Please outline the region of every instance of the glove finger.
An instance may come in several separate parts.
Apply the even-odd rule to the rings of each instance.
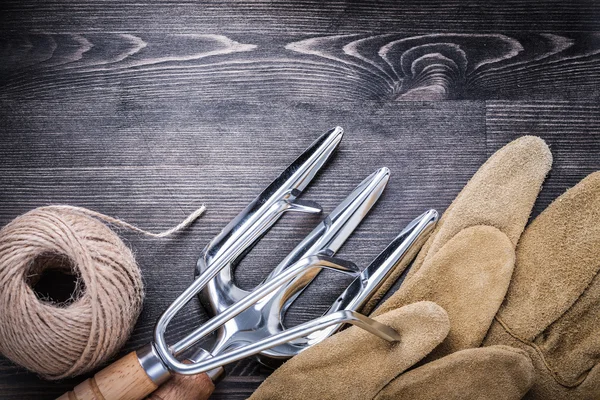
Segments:
[[[499,323],[496,320],[492,325],[488,334],[484,342],[484,346],[488,346],[495,347],[499,344],[520,349],[527,352],[533,362],[534,369],[536,370],[533,386],[527,394],[526,399],[531,400],[588,400],[597,399],[600,392],[600,364],[596,364],[587,372],[581,376],[581,381],[576,381],[572,383],[564,382],[564,386],[556,380],[561,378],[556,375],[550,370],[539,348],[530,342],[523,341],[512,335]]]
[[[526,224],[542,184],[552,164],[552,156],[548,147],[540,137],[526,136],[513,141],[496,152],[483,164],[444,213],[435,230],[420,252],[407,276],[407,281],[426,262],[430,259],[458,232],[470,226],[487,225],[495,227],[507,235],[515,247]]]
[[[251,397],[252,400],[261,399],[370,399],[388,382],[423,358],[445,338],[449,330],[449,322],[446,312],[439,306],[431,302],[419,302],[398,309],[376,318],[380,322],[389,325],[398,331],[402,338],[400,342],[390,343],[356,327],[351,327],[306,350],[289,360],[268,377]]]
[[[514,265],[514,250],[511,242],[506,235],[496,228],[485,226],[475,226],[463,230],[457,234],[424,266],[377,310],[373,315],[379,315],[393,309],[419,301],[427,300],[432,301],[444,308],[449,316],[451,327],[449,335],[428,359],[437,358],[455,351],[480,346],[503,300],[510,281]]]
[[[577,398],[575,392],[577,387],[584,384],[593,387],[598,385],[591,382],[590,371],[600,363],[600,329],[596,326],[600,318],[600,224],[600,171],[590,175],[557,199],[531,223],[523,235],[517,251],[517,266],[505,301],[496,318],[497,322],[486,338],[486,344],[506,343],[506,333],[535,350],[543,362],[541,373],[554,377],[554,387],[541,388],[545,383],[536,384],[535,391],[549,393],[547,398],[559,397],[552,391],[562,392],[564,388],[572,388],[568,398]]]
[[[532,362],[526,352],[506,346],[494,346],[485,348],[467,349],[452,354],[424,365],[401,375],[389,383],[373,400],[435,400],[439,399],[452,400],[520,400],[527,392],[533,383],[534,377],[534,370]]]
[[[504,305],[500,311],[499,315],[518,335],[531,340],[567,311],[596,277],[600,268],[600,189],[600,171],[590,175],[558,198],[530,224],[523,236],[517,252],[517,267]]]

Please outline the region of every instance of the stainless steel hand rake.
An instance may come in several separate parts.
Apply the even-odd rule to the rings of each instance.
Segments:
[[[380,197],[389,179],[389,169],[381,168],[363,181],[275,268],[257,288],[249,292],[236,286],[232,278],[232,269],[280,217],[286,211],[321,213],[321,207],[316,203],[297,199],[302,192],[328,160],[342,139],[343,131],[338,127],[321,136],[209,243],[198,260],[195,280],[166,310],[157,323],[153,342],[115,362],[61,397],[66,400],[103,399],[142,399],[177,372],[186,375],[208,373],[213,378],[222,372],[222,366],[252,355],[265,365],[275,366],[335,333],[346,323],[354,324],[388,341],[401,340],[397,332],[391,328],[359,313],[364,308],[371,308],[398,276],[394,269],[404,260],[409,260],[421,246],[437,221],[437,211],[429,210],[411,222],[373,262],[362,271],[352,263],[335,257],[336,253]],[[283,318],[288,308],[323,268],[357,276],[323,316],[291,328],[284,328]],[[213,317],[173,345],[166,344],[165,330],[172,319],[197,293]],[[184,362],[177,359],[200,342],[204,345]],[[212,342],[209,350],[204,348],[207,342]]]

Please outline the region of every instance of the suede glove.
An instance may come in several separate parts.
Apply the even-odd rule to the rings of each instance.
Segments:
[[[462,350],[409,371],[392,380],[375,398],[375,400],[475,400],[520,400],[530,388],[534,380],[534,369],[531,359],[524,351],[505,346],[492,346],[488,347]]]
[[[492,156],[473,177],[444,214],[435,230],[419,254],[403,285],[372,315],[387,321],[394,327],[398,311],[432,300],[447,312],[451,328],[447,336],[440,330],[436,335],[422,335],[421,340],[430,344],[441,336],[447,337],[424,361],[432,361],[455,352],[480,346],[506,293],[515,263],[515,248],[552,161],[549,150],[541,138],[523,137],[507,145]],[[422,352],[427,346],[407,348],[406,362],[399,363],[390,358],[395,353],[387,349],[373,354],[369,349],[381,340],[364,332],[361,340],[356,339],[358,328],[352,327],[293,358],[276,371],[260,386],[251,399],[299,399],[303,398],[350,399],[396,398],[400,395],[397,390],[427,382],[433,391],[437,384],[430,371],[448,371],[447,380],[453,381],[453,365],[491,365],[488,349],[464,353],[421,366],[410,372],[409,378],[401,374],[427,355]],[[532,383],[531,364],[523,352],[505,348],[495,348],[501,354],[495,376],[511,376],[515,379],[491,379],[497,383],[497,393],[515,393],[515,400],[524,394]],[[478,387],[457,382],[455,398],[469,398],[465,391],[472,390],[472,399],[481,394]],[[420,332],[421,327],[414,326],[404,330]]]
[[[578,400],[600,399],[600,274],[600,171],[590,175],[558,198],[528,226],[518,245],[515,272],[505,300],[485,340],[484,345],[504,344],[523,349],[532,357],[536,371],[536,377],[533,389],[526,395],[527,399]]]
[[[391,311],[374,319],[394,328],[402,337],[401,341],[394,343],[387,342],[357,327],[351,327],[303,351],[300,358],[296,356],[277,369],[257,390],[249,399],[318,399],[322,400],[345,399],[355,399],[372,398],[379,390],[399,373],[405,371],[424,357],[443,341],[448,333],[450,326],[447,313],[433,302],[418,302]]]

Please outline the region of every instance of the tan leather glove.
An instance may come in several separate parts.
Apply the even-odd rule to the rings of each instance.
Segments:
[[[557,199],[528,226],[521,239],[517,251],[517,261],[513,278],[505,300],[485,340],[485,345],[505,344],[525,350],[532,357],[536,370],[536,382],[526,398],[556,400],[600,399],[600,274],[600,171],[590,175]]]
[[[351,327],[304,351],[281,366],[257,390],[249,399],[354,399],[371,398],[388,382],[423,358],[444,340],[450,328],[448,316],[442,308],[431,302],[418,302],[391,311],[375,319],[396,329],[402,337],[401,342],[391,343],[377,337],[357,327]]]
[[[409,371],[394,379],[378,393],[374,400],[500,400],[520,400],[530,388],[534,379],[534,368],[531,360],[525,351],[505,346],[492,346],[488,347],[462,350]]]
[[[426,300],[435,302],[446,310],[449,317],[451,329],[446,339],[426,360],[430,361],[457,351],[480,346],[504,297],[510,281],[515,261],[514,248],[523,230],[543,181],[551,165],[551,155],[545,143],[539,138],[523,137],[507,145],[491,157],[478,171],[444,214],[434,232],[418,256],[410,273],[403,285],[373,315],[393,321],[395,310],[401,310],[412,303]],[[304,352],[287,362],[261,385],[251,399],[294,399],[298,398],[357,399],[371,399],[377,396],[396,397],[397,380],[406,369],[425,356],[421,353],[410,354],[411,365],[390,362],[390,351],[379,351],[373,360],[366,344],[381,340],[372,336],[363,336],[363,340],[347,340],[340,342],[339,336],[354,338],[356,329],[351,328]],[[530,365],[523,353],[505,349],[509,360],[518,353],[519,362],[506,362],[523,367],[510,376],[521,376],[517,383],[507,380],[496,380],[499,391],[514,392],[520,397],[531,383]],[[466,361],[464,354],[441,360],[442,366]],[[426,373],[433,367],[428,364],[414,370],[415,374]],[[485,352],[478,351],[474,354],[466,353],[466,359],[485,357]],[[432,388],[437,385],[434,379],[430,384]],[[366,359],[372,360],[369,364],[362,363]],[[458,381],[457,388],[464,386]]]

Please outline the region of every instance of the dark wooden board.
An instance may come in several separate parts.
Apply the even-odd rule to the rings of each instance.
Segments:
[[[339,254],[365,266],[411,218],[430,207],[443,211],[483,161],[497,149],[516,137],[533,133],[549,141],[556,161],[533,213],[538,214],[555,197],[600,166],[600,15],[598,2],[519,1],[498,3],[454,1],[425,4],[421,2],[239,2],[231,3],[151,2],[2,2],[0,20],[0,226],[34,206],[63,203],[88,207],[155,231],[172,227],[203,202],[208,208],[206,215],[188,230],[169,239],[150,239],[121,230],[121,234],[134,251],[144,274],[147,295],[143,312],[123,354],[151,340],[153,325],[163,309],[191,282],[197,256],[206,243],[286,166],[321,133],[338,124],[347,132],[337,155],[303,197],[319,201],[328,212],[364,177],[382,165],[392,169],[392,178],[381,200]],[[321,219],[317,217],[286,215],[245,259],[235,276],[243,287],[252,288]],[[0,399],[52,399],[83,378],[50,384],[0,358]],[[292,308],[288,320],[290,326],[321,314],[341,290],[348,279],[325,271]],[[217,399],[246,399],[270,371],[246,359],[227,368],[228,375],[214,394]],[[196,301],[172,324],[171,337],[178,337],[207,318]]]
[[[533,211],[533,216],[537,215],[551,203],[556,197],[591,173],[600,170],[600,104],[584,102],[554,102],[550,101],[522,102],[492,101],[487,103],[486,112],[486,130],[488,154],[511,140],[524,135],[536,135],[546,140],[553,154],[553,167],[546,180]]]
[[[508,32],[500,33],[449,33],[415,34],[391,31],[379,34],[291,34],[286,32],[269,38],[255,33],[218,34],[195,31],[183,34],[131,33],[82,33],[71,31],[54,34],[18,31],[6,33],[2,41],[2,91],[0,98],[53,101],[65,99],[80,101],[118,99],[124,108],[131,102],[192,100],[196,101],[281,102],[352,102],[373,101],[388,103],[396,101],[461,99],[466,100],[600,100],[596,89],[600,84],[600,32],[553,33]]]
[[[559,0],[507,0],[503,1],[439,0],[430,1],[410,0],[399,2],[394,0],[366,1],[337,0],[324,2],[317,0],[289,1],[284,0],[236,1],[169,1],[155,0],[140,2],[112,0],[95,1],[81,0],[76,2],[51,0],[32,1],[4,0],[4,28],[13,30],[66,31],[95,32],[102,31],[171,33],[196,31],[270,35],[278,36],[283,32],[306,34],[371,32],[400,30],[415,32],[494,32],[510,30],[543,32],[552,31],[591,31],[600,28],[600,5],[594,0],[563,1]]]

